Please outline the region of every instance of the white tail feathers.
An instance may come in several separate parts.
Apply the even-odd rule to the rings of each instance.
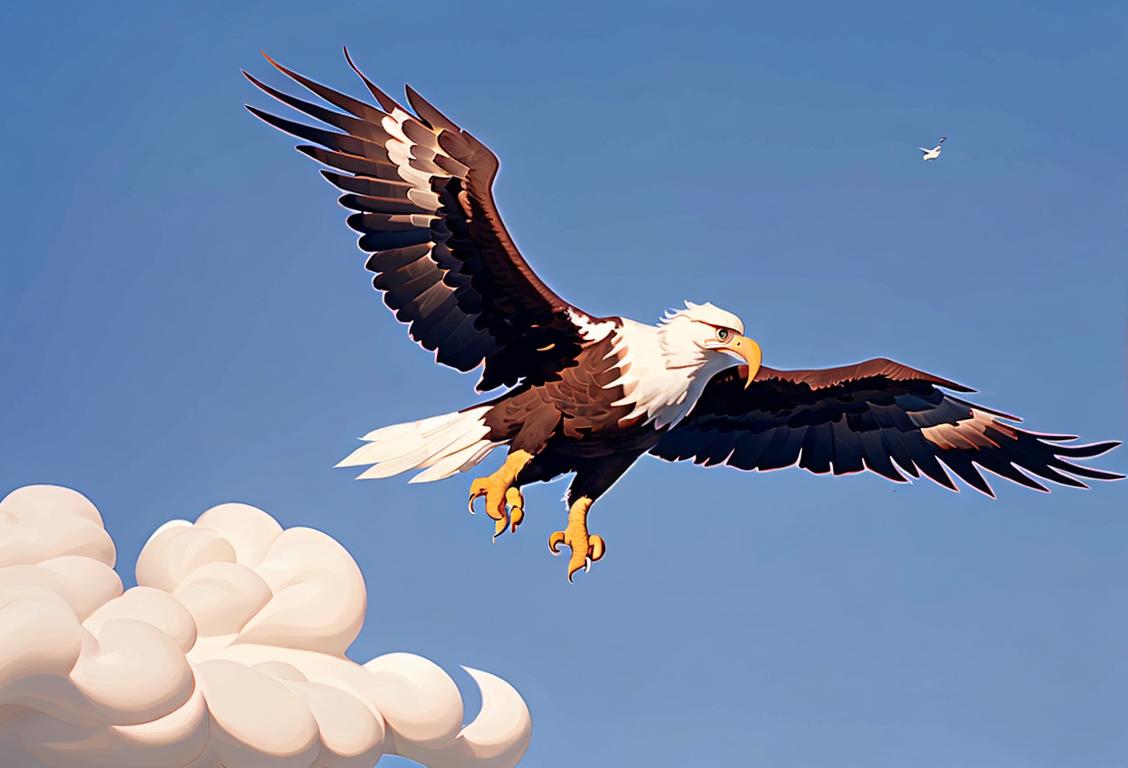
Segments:
[[[489,429],[484,418],[490,406],[483,406],[463,411],[437,416],[414,422],[394,425],[375,430],[360,438],[366,442],[335,466],[342,467],[371,465],[357,479],[368,479],[389,477],[411,469],[425,468],[422,472],[413,477],[410,482],[427,482],[445,478],[476,465],[501,443],[488,440]]]

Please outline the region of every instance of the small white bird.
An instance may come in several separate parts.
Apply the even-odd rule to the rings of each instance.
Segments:
[[[942,136],[936,146],[930,149],[922,147],[918,147],[923,154],[922,159],[926,161],[937,159],[941,153],[941,146],[947,138],[946,136]]]

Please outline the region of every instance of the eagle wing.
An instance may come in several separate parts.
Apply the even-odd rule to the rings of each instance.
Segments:
[[[408,86],[407,97],[414,114],[384,93],[355,66],[345,50],[346,59],[373,96],[378,106],[353,98],[303,76],[267,58],[281,72],[333,106],[335,110],[294,97],[244,73],[251,82],[273,98],[337,130],[306,125],[248,106],[252,113],[274,127],[314,144],[297,146],[298,150],[332,169],[321,174],[344,193],[338,201],[353,212],[346,223],[360,234],[359,247],[369,255],[365,268],[376,274],[372,282],[400,321],[408,324],[411,337],[436,354],[436,361],[466,372],[485,363],[478,389],[483,391],[545,376],[572,360],[583,342],[582,325],[593,320],[557,295],[538,277],[520,253],[501,220],[491,190],[499,165],[497,157],[484,145],[445,116]]]
[[[1106,480],[1121,479],[1121,475],[1075,464],[1073,460],[1097,457],[1120,444],[1116,442],[1065,445],[1076,437],[1035,433],[1014,427],[1017,418],[970,403],[943,391],[972,392],[968,388],[887,359],[876,359],[853,365],[821,370],[783,371],[762,367],[748,389],[744,389],[744,369],[729,369],[712,378],[688,417],[662,436],[651,453],[670,461],[690,459],[705,465],[724,464],[746,470],[771,470],[795,465],[815,473],[848,474],[868,469],[897,482],[922,475],[952,490],[958,490],[945,467],[980,492],[995,496],[980,469],[1036,490],[1049,490],[1032,476],[1069,486],[1088,487],[1076,477]]]

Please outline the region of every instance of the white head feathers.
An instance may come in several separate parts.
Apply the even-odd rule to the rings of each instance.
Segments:
[[[717,338],[718,329],[724,328],[743,336],[744,324],[737,316],[711,304],[695,304],[687,301],[685,310],[668,311],[657,327],[646,325],[625,319],[618,331],[613,353],[622,355],[624,374],[613,384],[624,386],[625,397],[615,404],[629,404],[634,407],[627,419],[643,415],[659,429],[679,422],[690,410],[713,375],[737,363],[732,356],[711,348],[709,343]]]
[[[667,310],[666,314],[660,319],[663,326],[682,318],[695,322],[703,323],[718,328],[727,328],[735,331],[739,335],[744,335],[744,325],[740,318],[735,315],[708,302],[701,304],[685,301],[685,309],[679,310]]]

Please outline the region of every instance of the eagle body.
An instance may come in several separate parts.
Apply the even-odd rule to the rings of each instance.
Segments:
[[[696,402],[708,382],[728,362],[701,360],[681,366],[662,345],[663,329],[624,318],[611,318],[603,323],[603,335],[591,334],[572,365],[541,385],[527,386],[501,398],[490,412],[508,426],[497,431],[518,448],[539,448],[540,432],[550,423],[553,430],[546,435],[550,446],[562,455],[579,459],[603,459],[614,454],[643,454],[656,443],[659,435],[684,418]]]
[[[640,405],[629,394],[625,377],[629,368],[624,362],[625,350],[621,348],[622,325],[618,325],[607,336],[584,347],[576,359],[576,365],[565,369],[550,380],[538,385],[525,385],[497,399],[485,416],[485,423],[490,429],[489,439],[507,444],[511,449],[525,451],[535,456],[516,478],[521,483],[548,481],[566,473],[575,472],[575,477],[568,493],[569,503],[584,495],[597,499],[632,464],[656,443],[659,430],[645,415],[632,415]]]
[[[534,457],[517,478],[523,483],[546,481],[572,471],[577,474],[568,498],[586,494],[594,499],[607,489],[598,485],[601,478],[611,483],[689,413],[714,375],[730,366],[729,359],[692,353],[679,355],[674,340],[696,316],[738,326],[739,319],[711,305],[688,305],[685,311],[670,313],[658,327],[621,317],[605,318],[577,326],[576,353],[568,364],[535,380],[524,382],[498,398],[447,416],[441,430],[430,420],[378,430],[365,437],[366,443],[341,462],[340,466],[369,466],[361,478],[383,477],[412,469],[424,469],[414,481],[438,480],[472,467],[500,445],[526,452]]]
[[[306,101],[245,74],[261,91],[318,123],[313,126],[248,106],[263,121],[306,142],[297,149],[325,167],[321,175],[338,190],[376,290],[416,342],[433,353],[436,362],[464,372],[479,370],[478,391],[501,393],[459,411],[376,429],[338,466],[363,467],[360,478],[382,478],[414,470],[413,482],[435,481],[474,468],[496,449],[507,453],[501,468],[470,483],[469,505],[482,498],[497,535],[515,530],[525,516],[521,486],[571,473],[567,525],[550,536],[549,549],[569,548],[568,577],[602,558],[607,546],[587,529],[590,507],[642,456],[760,472],[794,466],[814,473],[840,475],[870,470],[897,483],[923,477],[956,491],[953,476],[986,495],[995,495],[983,472],[1041,492],[1047,482],[1085,489],[1083,479],[1114,480],[1123,476],[1078,462],[1108,452],[1117,442],[1077,444],[1074,437],[1023,430],[1015,417],[962,399],[972,389],[883,357],[833,368],[785,371],[762,366],[760,345],[746,336],[741,318],[709,303],[685,305],[652,325],[620,317],[594,317],[560,297],[532,270],[504,226],[491,191],[499,160],[487,147],[407,86],[408,108],[390,97],[360,72],[345,51],[346,58],[375,103],[348,96],[269,60],[281,73],[330,105]]]

